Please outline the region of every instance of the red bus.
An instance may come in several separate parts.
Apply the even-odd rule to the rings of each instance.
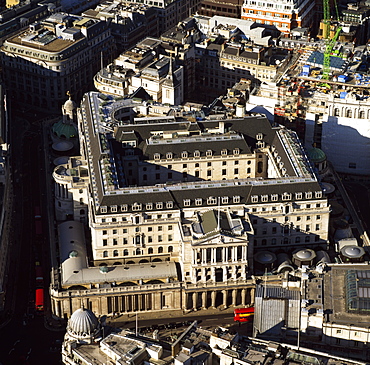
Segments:
[[[44,289],[40,288],[37,288],[35,294],[35,308],[37,313],[43,312],[44,310]]]
[[[252,320],[254,315],[254,307],[249,307],[247,308],[239,308],[234,310],[234,321],[243,322],[248,322]]]

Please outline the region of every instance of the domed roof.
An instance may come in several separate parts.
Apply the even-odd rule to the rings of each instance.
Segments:
[[[314,163],[318,163],[322,162],[326,160],[326,155],[320,148],[314,147],[307,151],[308,158]]]
[[[254,259],[258,262],[262,264],[268,264],[273,262],[276,260],[276,256],[274,253],[267,251],[263,251],[259,252],[254,255]]]
[[[362,257],[365,253],[364,249],[362,247],[356,246],[346,246],[341,249],[341,254],[348,257],[353,258],[358,258]]]
[[[95,334],[99,327],[99,323],[97,318],[93,312],[88,309],[84,308],[79,308],[73,313],[68,322],[68,332],[72,335],[79,337],[89,337]]]
[[[71,97],[69,97],[69,99],[65,102],[63,106],[64,108],[67,112],[71,112],[75,110],[77,107],[76,103],[71,99]]]
[[[314,251],[310,249],[305,249],[298,251],[295,254],[294,252],[294,257],[299,260],[312,260],[316,255]]]
[[[63,152],[71,150],[73,147],[73,143],[68,141],[60,141],[62,142],[57,142],[52,145],[52,148],[56,151]]]
[[[77,130],[75,126],[73,124],[67,123],[62,122],[64,121],[59,121],[52,126],[52,132],[59,138],[66,138],[64,139],[76,138],[77,134]]]

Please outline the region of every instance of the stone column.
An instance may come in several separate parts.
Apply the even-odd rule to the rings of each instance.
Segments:
[[[214,263],[216,262],[216,248],[211,248],[212,252],[211,257],[211,262]]]
[[[197,294],[198,296],[197,292],[193,292],[192,294],[193,304],[193,310],[197,310]]]
[[[223,267],[223,280],[225,283],[228,279],[228,270],[229,270],[227,266]]]
[[[226,290],[224,290],[222,291],[223,295],[223,304],[224,308],[227,308],[227,297],[228,291]]]
[[[206,310],[207,308],[207,292],[205,291],[203,292],[202,293],[202,309]]]
[[[250,291],[250,301],[252,305],[254,305],[255,293],[255,288],[251,288]]]
[[[245,300],[246,298],[246,289],[242,289],[241,292],[241,305],[244,306],[245,306],[246,302]]]
[[[236,306],[237,293],[237,289],[233,289],[232,292],[232,306]]]
[[[211,294],[211,307],[214,308],[215,308],[216,304],[216,291],[212,291]]]
[[[211,281],[215,282],[216,280],[215,275],[216,269],[217,268],[213,267],[211,269]]]

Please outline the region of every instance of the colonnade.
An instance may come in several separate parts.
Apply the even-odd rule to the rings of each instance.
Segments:
[[[186,311],[193,310],[219,308],[224,308],[250,305],[254,300],[254,287],[248,287],[227,289],[225,286],[218,288],[196,288],[188,289],[179,287],[170,289],[166,288],[138,293],[139,292],[115,293],[104,290],[92,293],[86,293],[82,296],[72,292],[58,292],[51,289],[51,302],[53,314],[61,318],[69,318],[73,312],[83,306],[92,310],[96,315],[103,315],[139,312],[147,312],[163,310],[182,310]]]
[[[221,263],[236,262],[247,262],[247,246],[242,246],[240,245],[238,246],[211,247],[205,248],[197,248],[192,251],[192,264],[195,265],[202,264],[200,265]]]

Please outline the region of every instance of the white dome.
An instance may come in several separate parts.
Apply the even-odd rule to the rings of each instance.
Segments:
[[[354,246],[344,246],[341,251],[342,255],[352,258],[358,258],[362,257],[365,253],[364,249],[362,247]]]
[[[254,259],[261,264],[269,264],[275,261],[276,260],[276,256],[274,253],[267,251],[262,251],[260,252],[259,252],[254,255]]]
[[[316,256],[313,250],[309,249],[304,249],[295,253],[294,256],[299,260],[311,260]]]
[[[75,110],[77,108],[76,104],[73,100],[69,99],[64,103],[63,107],[66,112],[71,112]]]
[[[97,318],[93,312],[88,309],[84,308],[80,308],[75,311],[72,315],[69,320],[67,329],[69,334],[75,337],[84,338],[93,336],[99,328],[99,323]]]

